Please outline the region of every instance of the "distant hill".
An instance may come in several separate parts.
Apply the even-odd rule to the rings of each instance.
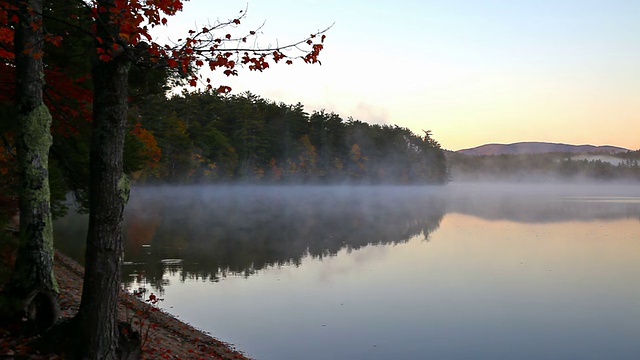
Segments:
[[[514,154],[535,154],[557,152],[582,153],[616,153],[629,151],[629,149],[613,146],[576,145],[556,143],[536,142],[521,142],[509,144],[487,144],[472,148],[459,150],[455,152],[467,155],[491,155]]]

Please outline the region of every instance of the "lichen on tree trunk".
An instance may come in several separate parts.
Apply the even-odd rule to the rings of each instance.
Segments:
[[[17,142],[18,164],[20,175],[19,200],[20,222],[20,241],[13,273],[1,296],[3,315],[25,315],[38,321],[41,330],[52,325],[57,318],[57,301],[54,296],[58,293],[58,288],[53,272],[53,237],[51,213],[48,162],[49,150],[53,140],[50,131],[52,118],[43,101],[43,67],[42,58],[44,35],[42,24],[42,0],[25,0],[16,2],[18,14],[14,37],[16,70],[16,104],[18,112],[18,127]]]
[[[50,133],[51,116],[46,106],[42,104],[29,113],[19,116],[20,132],[18,138],[18,158],[20,166],[20,192],[19,196],[20,212],[20,244],[17,261],[14,271],[14,282],[22,283],[12,285],[30,289],[41,288],[58,293],[58,288],[53,271],[53,229],[50,208],[50,192],[48,174],[48,161],[49,149],[52,143],[52,137]]]
[[[18,152],[18,159],[20,170],[20,186],[19,199],[20,217],[19,246],[16,261],[10,281],[4,290],[5,313],[25,316],[37,322],[40,332],[49,327],[57,320],[58,313],[57,302],[54,296],[60,291],[53,272],[53,258],[54,254],[52,221],[50,209],[50,193],[48,177],[48,155],[52,140],[50,132],[51,116],[45,105],[42,105],[19,117]]]

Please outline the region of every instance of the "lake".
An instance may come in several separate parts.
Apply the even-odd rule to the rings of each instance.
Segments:
[[[160,307],[257,359],[640,359],[640,185],[579,185],[453,184],[432,187],[338,186],[251,187],[247,186],[175,186],[134,188],[126,210],[125,285],[130,288],[144,287],[164,298]],[[87,217],[71,214],[55,223],[56,247],[82,262]]]

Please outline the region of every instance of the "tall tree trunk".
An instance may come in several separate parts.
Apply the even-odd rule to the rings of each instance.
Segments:
[[[85,261],[85,273],[82,299],[79,312],[82,341],[86,347],[84,354],[97,359],[115,359],[118,345],[117,308],[123,252],[123,241],[122,228],[124,207],[128,199],[129,191],[129,183],[123,172],[123,151],[127,110],[127,91],[129,62],[119,59],[108,62],[97,61],[93,70],[94,92],[92,141],[90,157],[91,166],[89,204],[90,212]]]
[[[84,359],[116,359],[131,358],[130,354],[124,354],[117,318],[117,310],[123,254],[123,238],[122,229],[124,208],[129,196],[129,183],[123,172],[123,153],[128,104],[127,103],[128,75],[130,64],[125,52],[115,56],[109,61],[96,60],[92,71],[94,96],[93,103],[93,124],[90,157],[89,223],[85,261],[85,272],[82,298],[78,316],[80,356]],[[118,35],[117,21],[110,21],[108,12],[99,15],[97,23],[97,36],[102,39],[115,39]],[[103,6],[107,8],[113,6],[113,1],[98,1],[98,7]]]
[[[3,310],[25,312],[31,318],[37,320],[41,331],[49,327],[57,320],[57,299],[58,288],[53,272],[53,243],[48,164],[48,157],[52,139],[50,132],[51,116],[43,101],[43,56],[42,0],[18,1],[18,21],[14,37],[16,64],[16,98],[18,113],[18,126],[17,149],[20,174],[19,202],[20,220],[20,243],[13,274],[8,285],[4,289],[4,299],[10,299],[3,304],[8,306]]]

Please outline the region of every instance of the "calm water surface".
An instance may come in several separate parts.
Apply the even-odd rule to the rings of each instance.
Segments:
[[[163,187],[134,189],[126,214],[125,284],[130,288],[145,287],[163,296],[162,307],[187,322],[210,333],[258,359],[640,359],[640,188],[636,186],[570,185],[541,186],[452,184],[442,187]],[[72,214],[56,223],[56,241],[62,250],[82,261],[85,218]]]

